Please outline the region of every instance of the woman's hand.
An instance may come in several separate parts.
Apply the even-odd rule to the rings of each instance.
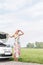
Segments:
[[[22,32],[18,35],[20,36],[24,34],[23,31],[19,30],[18,29],[19,32],[17,33]]]

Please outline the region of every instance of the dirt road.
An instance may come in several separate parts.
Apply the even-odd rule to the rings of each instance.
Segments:
[[[21,62],[9,61],[3,61],[5,62],[1,61],[0,64],[1,65],[43,65],[43,64],[39,64],[33,63],[25,63]]]

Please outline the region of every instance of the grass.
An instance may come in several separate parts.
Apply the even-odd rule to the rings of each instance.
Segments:
[[[21,55],[19,59],[19,61],[24,62],[30,62],[35,63],[39,63],[43,64],[43,49],[32,49],[26,48],[22,48],[21,51]]]

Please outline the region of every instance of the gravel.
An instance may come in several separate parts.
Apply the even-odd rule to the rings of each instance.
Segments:
[[[43,64],[31,63],[27,63],[21,62],[9,61],[2,61],[1,60],[0,65],[43,65]]]

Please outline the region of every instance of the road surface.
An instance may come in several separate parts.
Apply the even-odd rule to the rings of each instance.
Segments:
[[[43,64],[31,63],[27,63],[21,62],[9,61],[0,61],[0,65],[43,65]]]

